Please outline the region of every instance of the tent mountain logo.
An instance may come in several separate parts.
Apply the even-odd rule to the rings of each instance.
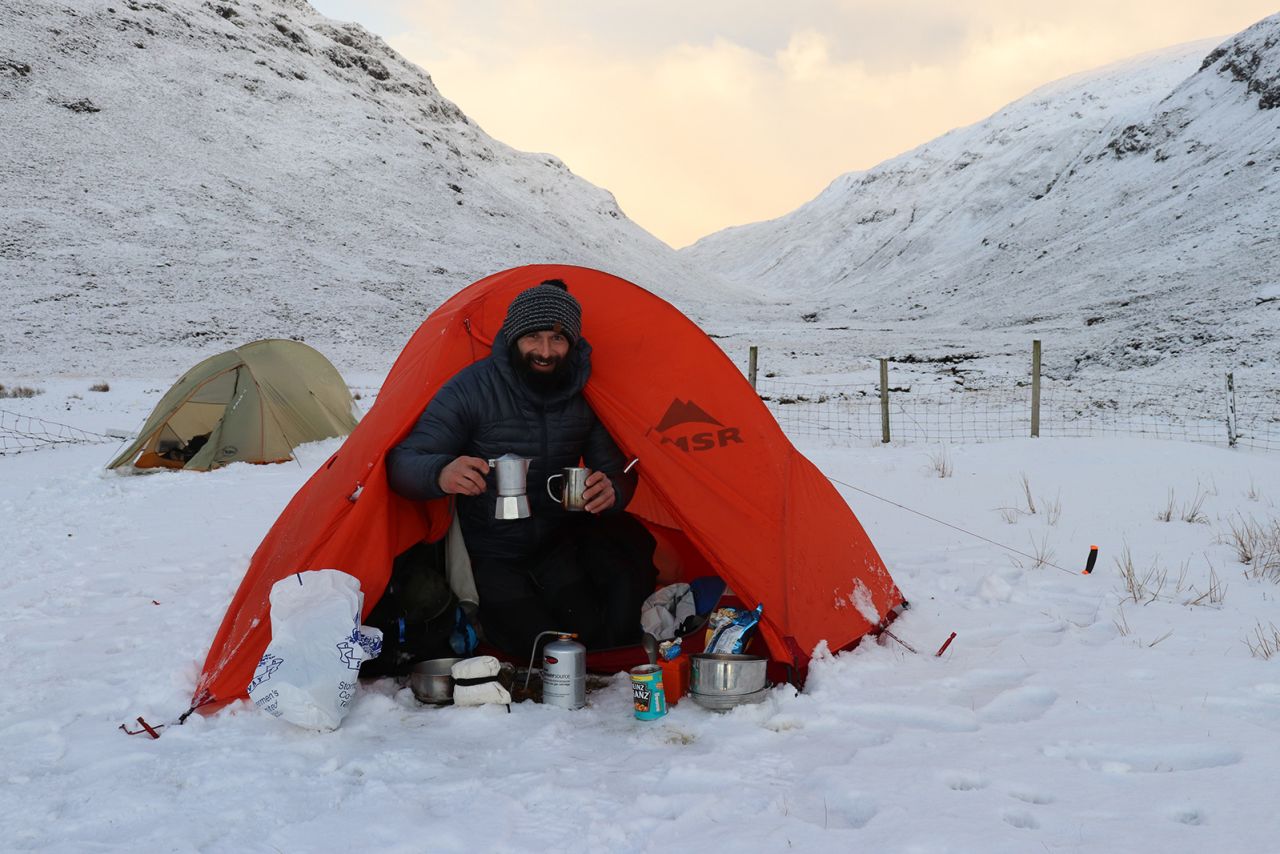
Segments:
[[[673,444],[685,452],[707,451],[723,447],[731,443],[743,443],[739,428],[725,425],[692,400],[683,401],[675,398],[655,428],[662,434],[662,444]],[[699,430],[697,425],[711,425],[718,429],[710,430]]]

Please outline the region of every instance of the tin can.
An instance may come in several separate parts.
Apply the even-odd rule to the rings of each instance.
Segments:
[[[667,706],[664,687],[662,666],[656,665],[641,665],[630,670],[633,693],[634,714],[638,720],[654,720],[667,714]]]
[[[574,641],[572,635],[562,634],[555,640],[545,645],[543,652],[542,681],[543,685],[543,703],[569,709],[578,709],[585,706],[586,668],[585,664],[586,650],[582,644]]]

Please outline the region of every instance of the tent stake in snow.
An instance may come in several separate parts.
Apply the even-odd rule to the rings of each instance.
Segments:
[[[913,654],[918,654],[914,648],[898,637],[887,628],[883,628],[881,632],[896,641]]]
[[[953,630],[935,654],[935,657],[941,657],[955,638],[957,633]]]
[[[124,723],[118,727],[129,735],[136,735],[146,733],[153,739],[159,739],[160,737],[158,730],[166,725],[161,724],[154,727],[146,722],[141,716],[136,718],[137,722],[142,728],[137,730],[129,730]]]

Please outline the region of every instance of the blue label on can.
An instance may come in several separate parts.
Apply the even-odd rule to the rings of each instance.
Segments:
[[[633,693],[633,701],[635,717],[641,720],[653,720],[664,716],[667,712],[662,668],[651,664],[635,668],[630,671]]]

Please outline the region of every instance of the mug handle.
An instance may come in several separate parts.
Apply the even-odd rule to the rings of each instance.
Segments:
[[[553,493],[551,483],[557,478],[563,479],[564,477],[563,473],[557,473],[548,477],[546,483],[546,489],[548,496],[557,503],[563,503],[563,488],[562,493],[559,497]]]

